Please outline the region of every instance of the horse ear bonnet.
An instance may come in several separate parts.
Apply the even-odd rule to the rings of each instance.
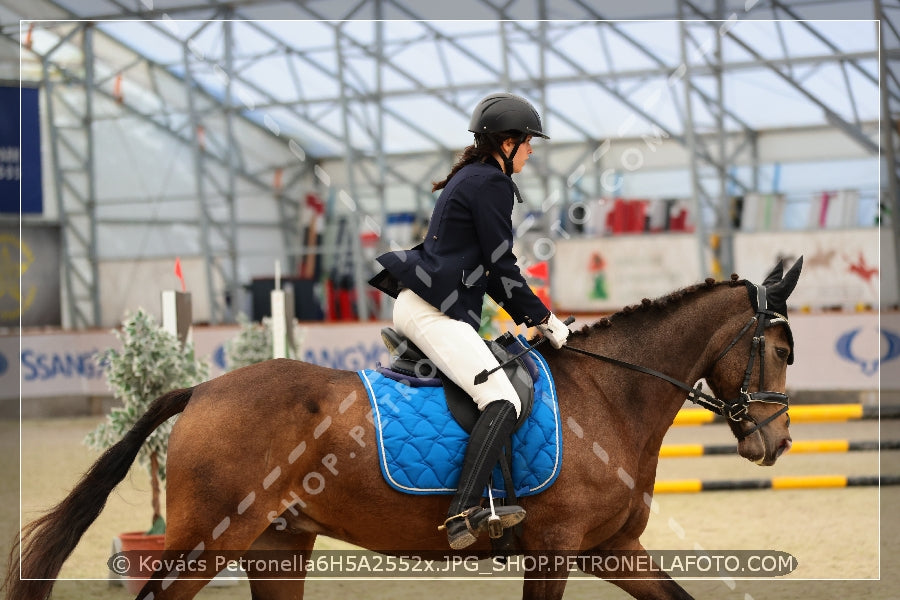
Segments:
[[[761,285],[765,285],[768,289],[780,283],[783,277],[783,260],[779,260],[778,262],[769,274],[765,278]]]
[[[783,276],[783,261],[779,261],[762,283],[767,289],[767,308],[787,318],[787,299],[795,288],[799,278],[803,263],[802,255]],[[754,310],[758,310],[755,286],[748,285],[748,294]],[[788,364],[792,364],[794,357],[793,349],[794,342],[791,330],[789,326],[786,329],[791,350]]]

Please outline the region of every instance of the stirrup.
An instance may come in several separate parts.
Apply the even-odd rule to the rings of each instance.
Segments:
[[[459,514],[449,517],[437,530],[447,530],[448,541],[452,549],[463,549],[473,544],[482,531],[489,530],[491,537],[495,537],[498,532],[502,536],[502,530],[517,525],[526,517],[526,511],[517,505],[497,507],[493,515],[490,509],[479,506],[474,506]],[[497,517],[492,521],[491,516]]]
[[[459,514],[448,517],[438,528],[439,531],[443,531],[447,529],[448,524],[458,519],[464,519],[468,529],[471,529],[471,525],[468,519],[475,511],[480,510],[481,506],[473,506]]]

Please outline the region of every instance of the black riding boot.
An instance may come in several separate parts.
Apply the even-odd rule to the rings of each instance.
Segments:
[[[447,519],[441,528],[446,528],[451,549],[462,549],[474,543],[478,534],[487,528],[491,512],[489,508],[481,508],[480,504],[483,491],[501,455],[503,447],[508,443],[517,420],[516,409],[510,401],[501,400],[492,402],[484,409],[473,427],[465,455],[457,491],[450,505]],[[500,525],[504,528],[512,527],[525,518],[525,512],[520,506],[497,507],[495,512],[500,518]]]

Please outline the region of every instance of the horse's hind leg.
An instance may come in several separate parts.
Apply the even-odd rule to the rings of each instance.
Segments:
[[[273,523],[254,543],[243,566],[248,576],[253,600],[301,600],[304,594],[305,576],[304,564],[313,549],[316,537],[315,533],[285,531],[279,523]],[[294,565],[299,569],[294,571]]]
[[[232,561],[240,559],[269,526],[266,508],[277,505],[274,498],[263,498],[232,511],[223,509],[221,503],[215,508],[198,509],[201,504],[196,498],[209,497],[188,488],[186,482],[180,481],[179,494],[169,496],[167,504],[168,527],[166,533],[166,546],[161,567],[137,596],[138,600],[151,598],[155,600],[190,600],[214,577]]]
[[[158,569],[136,597],[137,600],[190,600],[214,577],[227,566],[229,561],[241,558],[249,548],[253,540],[268,523],[260,514],[254,519],[247,519],[230,526],[227,518],[220,521],[218,525],[208,522],[204,517],[207,513],[193,511],[185,517],[193,516],[195,520],[189,526],[185,526],[185,519],[171,518],[166,534],[166,548]],[[183,514],[173,510],[169,516]]]

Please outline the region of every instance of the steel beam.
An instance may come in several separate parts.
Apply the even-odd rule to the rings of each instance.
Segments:
[[[900,293],[900,130],[900,102],[892,102],[898,89],[896,77],[898,71],[890,69],[900,67],[900,60],[891,57],[890,52],[900,47],[900,37],[897,33],[900,24],[891,18],[893,14],[886,11],[882,0],[874,0],[875,13],[879,21],[879,46],[881,57],[879,64],[881,123],[881,156],[882,160],[881,193],[882,216],[887,215],[890,221],[890,231],[893,235],[894,261],[898,271],[896,292]],[[900,16],[900,8],[894,8],[893,16]]]
[[[62,276],[66,290],[64,326],[80,329],[100,326],[101,314],[97,251],[97,204],[94,159],[95,152],[93,132],[94,112],[94,81],[93,26],[88,23],[77,23],[42,60],[43,87],[46,92],[52,169],[62,234]],[[66,43],[76,43],[79,36],[82,57],[83,80],[60,86],[52,74],[53,54]],[[83,95],[82,104],[67,101],[65,95],[75,88]],[[65,118],[57,111],[63,107],[76,127],[61,126],[60,121]]]

